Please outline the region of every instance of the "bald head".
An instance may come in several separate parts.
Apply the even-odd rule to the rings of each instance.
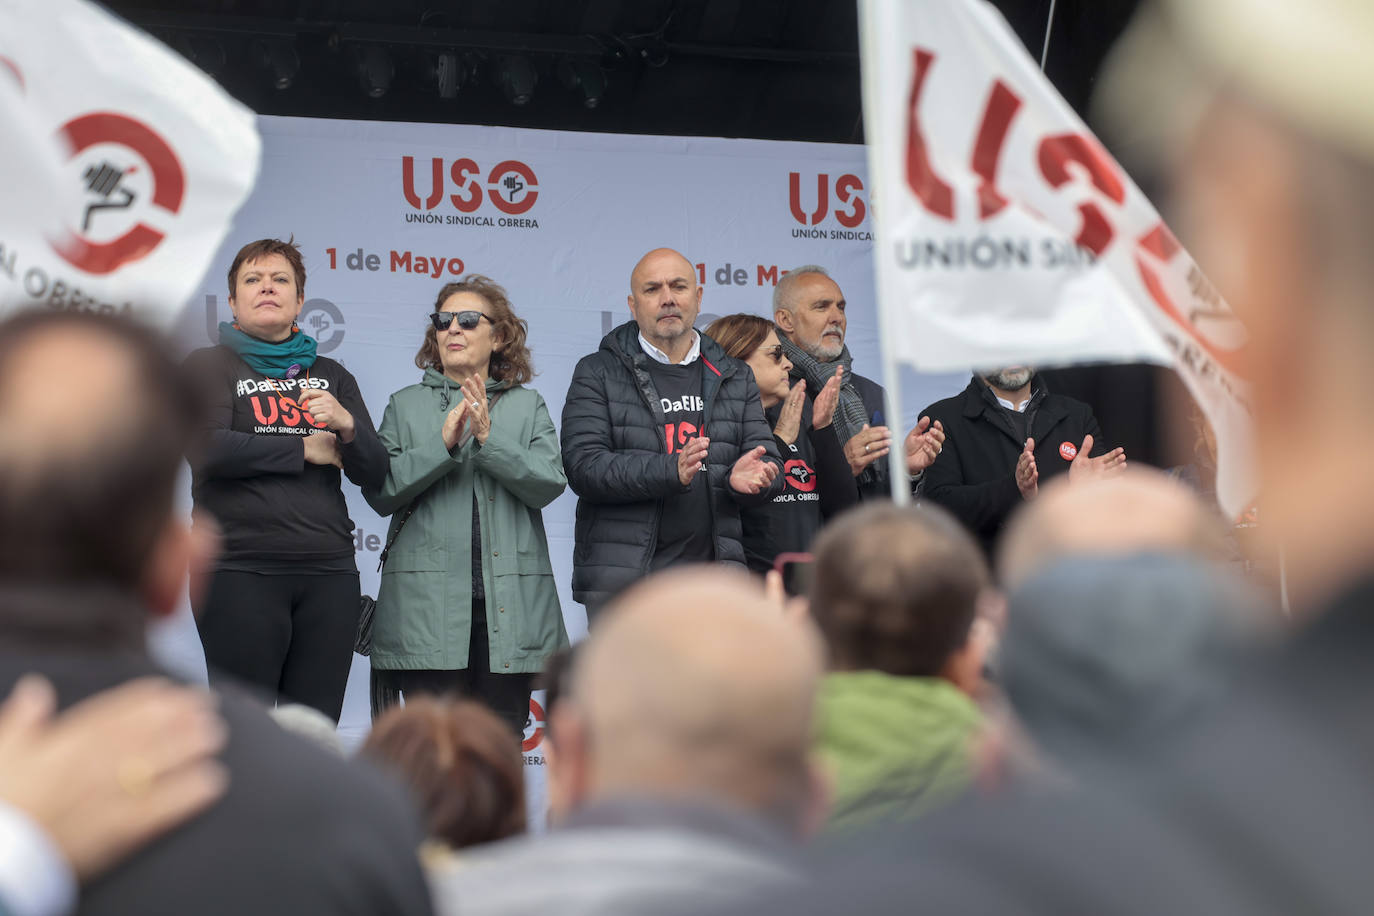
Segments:
[[[41,584],[96,584],[129,588],[139,587],[153,545],[170,518],[174,485],[188,439],[195,427],[192,399],[159,340],[149,332],[122,320],[76,313],[29,312],[0,324],[0,479],[0,579]]]
[[[637,263],[631,273],[628,303],[631,313],[645,338],[671,356],[680,358],[690,347],[692,327],[700,310],[702,290],[698,284],[696,270],[689,260],[673,249],[659,248],[646,253]]]
[[[584,721],[589,738],[590,795],[625,794],[713,799],[788,820],[804,809],[809,785],[808,752],[812,736],[812,709],[823,662],[818,637],[806,626],[789,621],[764,598],[761,586],[745,575],[699,567],[655,576],[627,592],[607,610],[577,660],[570,699]]]
[[[1003,584],[1010,588],[1055,560],[1078,554],[1183,553],[1209,559],[1222,556],[1224,531],[1218,514],[1203,504],[1190,489],[1159,471],[1137,467],[1115,477],[1071,483],[1066,475],[1041,488],[1038,498],[1012,519],[1000,548],[999,571]]]

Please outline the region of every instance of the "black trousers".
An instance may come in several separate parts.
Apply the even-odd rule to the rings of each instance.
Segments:
[[[475,598],[472,603],[472,630],[468,668],[452,670],[412,669],[373,669],[374,679],[392,694],[399,693],[403,698],[420,694],[460,697],[476,700],[484,704],[511,727],[518,737],[523,734],[529,715],[532,687],[535,674],[497,674],[490,671],[489,648],[485,601]]]
[[[263,690],[270,701],[302,703],[338,720],[351,665],[359,613],[360,587],[357,573],[264,575],[258,573],[222,570],[215,572],[204,600],[195,608],[195,617],[212,683],[226,676]]]

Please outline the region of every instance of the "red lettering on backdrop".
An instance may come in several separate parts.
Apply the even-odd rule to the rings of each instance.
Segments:
[[[852,208],[847,212],[838,210],[835,215],[838,222],[846,228],[856,228],[862,223],[866,215],[866,208],[862,199],[854,196],[854,192],[863,190],[862,181],[856,176],[849,173],[840,177],[836,182],[836,196],[839,203],[851,203],[852,197]]]
[[[908,184],[915,195],[929,211],[936,215],[952,221],[955,214],[952,188],[934,172],[922,132],[918,109],[919,101],[924,83],[935,56],[929,51],[915,49],[915,71],[908,106],[908,123],[906,176]]]
[[[482,202],[483,193],[477,180],[468,180],[467,175],[479,173],[479,167],[476,162],[469,158],[457,159],[452,165],[450,172],[454,184],[461,189],[471,186],[471,194],[465,198],[455,194],[449,196],[454,207],[465,213],[470,213],[478,209]]]
[[[800,173],[792,171],[789,175],[789,204],[792,214],[799,224],[806,225],[808,222],[807,215],[803,210],[801,204]],[[817,224],[824,218],[828,211],[828,200],[829,178],[827,174],[818,174],[817,179],[817,207],[810,216],[809,223],[813,225]]]
[[[431,180],[432,184],[429,196],[424,200],[423,205],[414,187],[414,157],[405,155],[402,159],[403,177],[403,190],[406,200],[417,209],[433,209],[443,197],[443,182],[442,159],[436,157],[431,160],[432,172]]]

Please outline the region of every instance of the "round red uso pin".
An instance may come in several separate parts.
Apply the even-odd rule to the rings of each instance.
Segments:
[[[1067,461],[1073,461],[1077,455],[1078,449],[1072,442],[1064,441],[1059,447],[1059,452],[1062,458]]]

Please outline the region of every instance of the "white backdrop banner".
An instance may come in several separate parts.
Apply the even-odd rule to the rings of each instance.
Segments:
[[[7,0],[0,8],[0,154],[7,171],[0,186],[0,308],[38,306],[114,312],[134,311],[159,324],[170,324],[183,300],[191,294],[230,227],[231,217],[252,188],[258,169],[260,145],[253,114],[221,90],[213,80],[161,43],[91,4],[73,0]]]
[[[238,246],[260,237],[293,237],[303,246],[308,272],[301,326],[319,341],[319,351],[345,364],[356,377],[377,424],[391,392],[420,379],[413,361],[440,286],[469,272],[486,274],[505,286],[518,315],[527,320],[539,389],[557,423],[574,366],[613,327],[628,320],[629,271],[641,255],[657,245],[678,248],[694,263],[705,290],[699,328],[722,314],[745,312],[771,316],[771,295],[780,273],[800,264],[819,263],[831,270],[848,299],[848,342],[858,372],[880,378],[864,150],[860,146],[587,134],[443,125],[260,118],[264,160],[260,179],[184,317],[178,334],[188,350],[214,341],[217,322],[229,318],[225,272]],[[570,490],[543,512],[569,634],[575,639],[585,633],[585,614],[570,596],[575,497]],[[375,594],[377,561],[387,526],[345,482],[363,588]],[[968,376],[910,378],[904,402],[915,410],[962,388]],[[344,730],[361,728],[367,717],[365,662],[358,658],[344,712]]]
[[[1244,329],[1141,192],[1051,85],[995,8],[982,0],[933,0],[918,5],[891,0],[862,0],[865,123],[876,190],[878,291],[893,358],[932,372],[970,366],[1055,365],[1092,360],[1152,361],[1175,368],[1217,431],[1219,500],[1234,516],[1254,497],[1248,462],[1248,386],[1237,369]]]

